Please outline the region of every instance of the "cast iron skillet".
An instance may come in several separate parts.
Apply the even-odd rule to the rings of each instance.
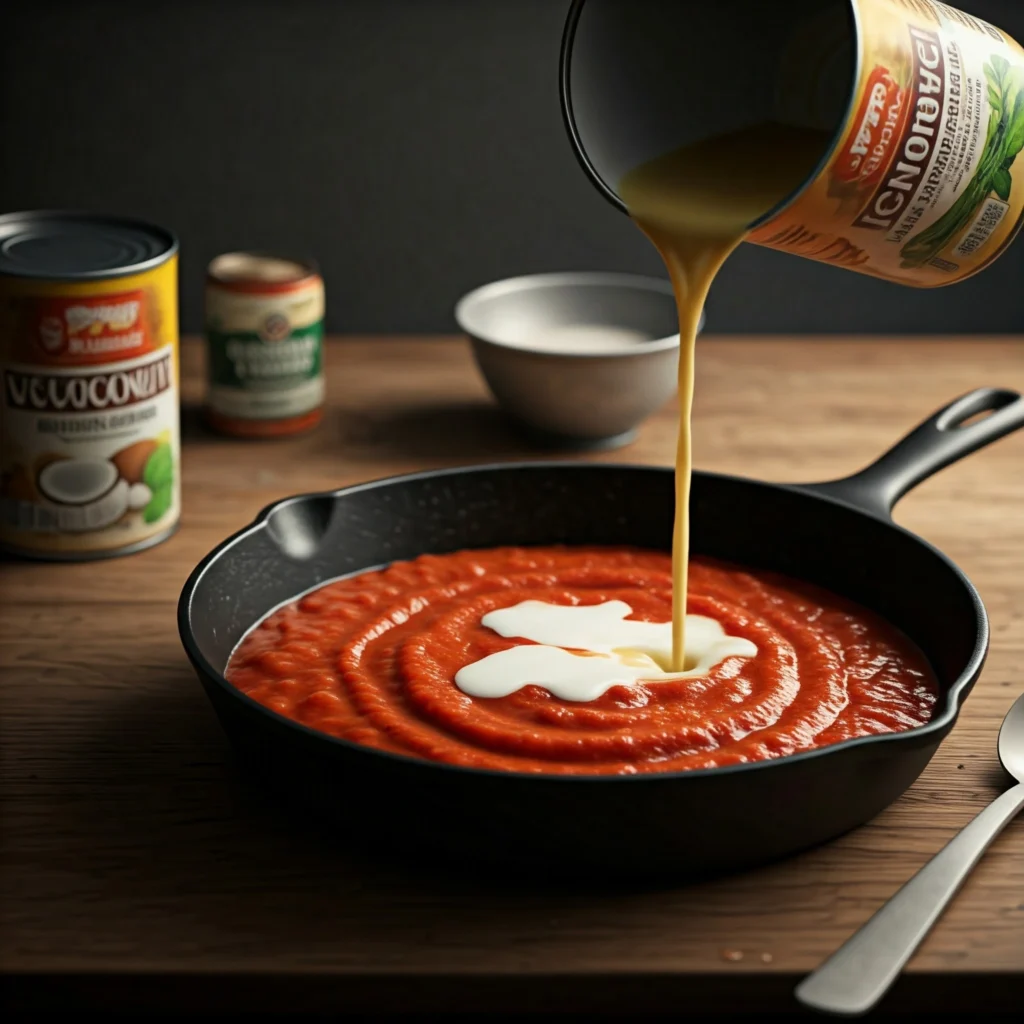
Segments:
[[[244,633],[276,605],[327,580],[416,555],[479,547],[568,543],[670,547],[673,510],[673,473],[667,469],[576,463],[512,464],[422,473],[282,500],[263,510],[253,524],[218,546],[193,571],[179,599],[178,620],[183,645],[231,741],[250,769],[358,837],[372,836],[402,854],[449,853],[455,864],[501,861],[527,871],[699,874],[767,861],[833,838],[874,816],[911,786],[951,728],[984,663],[990,633],[983,603],[965,575],[936,549],[891,521],[891,507],[913,486],[950,463],[1024,425],[1024,398],[1009,390],[981,389],[962,397],[925,422],[874,463],[851,478],[811,485],[784,486],[702,472],[694,474],[692,496],[693,551],[810,580],[874,609],[909,635],[929,657],[944,690],[933,722],[909,732],[859,739],[781,759],[718,769],[634,776],[578,777],[517,774],[446,766],[373,750],[329,737],[277,716],[230,686],[221,673]],[[988,410],[988,417],[960,426],[966,420]]]

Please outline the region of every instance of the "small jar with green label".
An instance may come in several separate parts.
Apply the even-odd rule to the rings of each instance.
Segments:
[[[208,362],[207,416],[212,427],[230,435],[248,437],[275,437],[312,429],[321,419],[324,396],[323,346],[324,284],[314,263],[256,252],[232,252],[216,257],[208,267],[205,301],[205,320]]]

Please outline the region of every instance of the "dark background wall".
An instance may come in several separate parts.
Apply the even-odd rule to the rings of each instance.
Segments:
[[[188,331],[200,328],[203,267],[210,257],[229,248],[254,247],[311,253],[324,268],[332,330],[443,331],[452,328],[451,306],[463,291],[500,276],[557,269],[617,269],[662,274],[658,258],[628,220],[605,205],[578,168],[563,133],[556,90],[557,56],[566,0],[136,0],[36,0],[5,9],[0,30],[0,206],[6,209],[73,206],[138,215],[166,224],[182,236],[182,323]],[[992,332],[1024,330],[1024,245],[1022,240],[985,273],[956,287],[921,293],[746,245],[723,271],[709,304],[709,328],[718,331],[791,332]],[[1024,41],[1024,0],[961,0],[960,6],[991,20]]]

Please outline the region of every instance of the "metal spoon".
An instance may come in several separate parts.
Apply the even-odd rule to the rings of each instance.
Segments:
[[[1018,782],[983,810],[850,938],[837,951],[795,989],[795,996],[805,1005],[825,1012],[854,1016],[867,1012],[881,999],[991,843],[1024,806],[1024,694],[1015,701],[1003,721],[998,737],[998,754],[1003,766]]]

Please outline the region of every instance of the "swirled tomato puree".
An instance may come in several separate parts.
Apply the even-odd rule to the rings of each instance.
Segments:
[[[727,657],[701,676],[613,686],[591,701],[559,700],[541,685],[526,685],[504,697],[470,697],[454,683],[459,669],[529,640],[503,636],[480,623],[486,614],[527,601],[580,606],[616,601],[630,605],[631,619],[668,624],[673,619],[670,555],[641,549],[553,547],[493,549],[419,558],[327,584],[272,613],[241,641],[226,670],[228,681],[267,708],[327,734],[372,747],[458,765],[523,772],[606,774],[705,768],[774,758],[860,736],[907,730],[930,720],[938,688],[925,658],[906,637],[872,613],[813,586],[700,558],[690,561],[688,614],[713,618],[731,637],[751,640],[758,653],[750,657]]]

